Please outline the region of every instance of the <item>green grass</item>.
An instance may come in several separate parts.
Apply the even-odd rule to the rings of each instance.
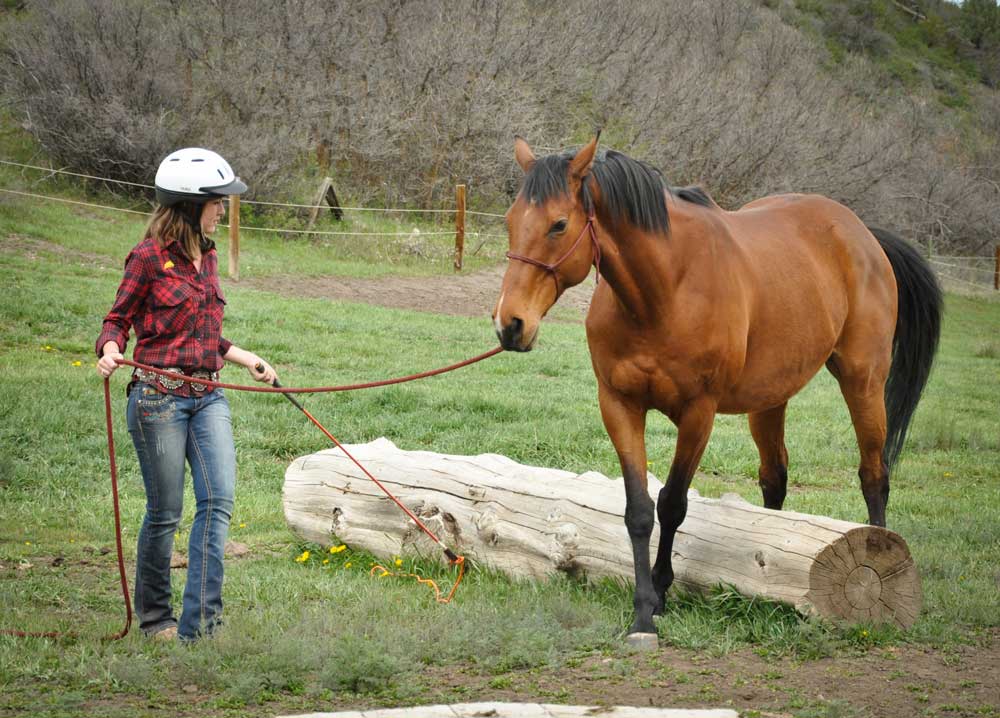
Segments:
[[[251,557],[227,562],[225,633],[190,649],[149,644],[134,633],[121,642],[101,643],[97,637],[117,630],[123,618],[113,553],[113,529],[100,382],[93,368],[92,344],[117,286],[122,258],[141,230],[141,221],[4,196],[0,198],[0,371],[5,380],[0,402],[0,595],[3,628],[78,631],[81,640],[0,639],[0,709],[53,715],[91,712],[105,700],[124,716],[175,709],[186,694],[201,698],[211,711],[268,713],[267,705],[296,706],[362,691],[385,703],[431,701],[425,670],[477,670],[502,676],[513,669],[562,665],[594,650],[620,657],[619,637],[631,621],[631,594],[613,581],[587,586],[561,577],[546,583],[513,581],[488,571],[472,571],[452,605],[438,607],[427,590],[412,583],[368,577],[372,556],[346,551],[328,558],[291,535],[282,516],[281,491],[285,468],[296,456],[327,448],[326,440],[280,397],[230,393],[240,470],[232,539],[249,545]],[[968,641],[1000,623],[995,604],[1000,548],[1000,362],[992,334],[1000,323],[1000,302],[948,296],[941,353],[894,481],[888,521],[908,542],[923,578],[926,608],[910,633],[868,626],[842,627],[802,619],[784,606],[752,601],[721,589],[708,596],[678,596],[659,623],[660,635],[673,645],[717,654],[748,646],[765,655],[791,654],[806,659],[913,641],[935,646]],[[595,386],[581,324],[546,324],[535,353],[499,356],[451,375],[387,389],[307,398],[307,405],[342,441],[356,443],[386,436],[403,448],[463,454],[497,452],[524,463],[618,476],[620,472],[596,406]],[[404,374],[464,359],[495,345],[488,318],[459,318],[270,294],[228,282],[227,337],[271,359],[288,385],[335,384]],[[858,521],[867,517],[856,477],[856,445],[847,412],[833,379],[822,373],[790,404],[786,431],[791,463],[788,509]],[[375,269],[335,247],[273,239],[245,244],[252,272],[374,275],[379,272],[451,272],[399,262]],[[759,504],[754,447],[743,417],[719,417],[696,486],[708,497],[734,491]],[[131,559],[144,501],[138,469],[124,426],[124,372],[112,380],[126,553]],[[676,432],[658,415],[650,420],[648,439],[653,473],[665,476]],[[448,571],[406,558],[406,563],[449,583]],[[189,494],[178,546],[185,546],[193,502]],[[224,379],[243,383],[247,376],[228,368]],[[306,548],[313,554],[304,563],[293,560]]]
[[[431,276],[452,270],[455,243],[453,214],[346,210],[343,222],[335,221],[327,210],[321,211],[315,227],[307,228],[307,209],[274,208],[243,203],[240,218],[240,277],[249,279],[276,275],[376,277],[390,275]],[[20,235],[57,243],[68,249],[106,259],[110,266],[118,267],[145,227],[147,217],[108,209],[22,197],[0,191],[0,207],[17,206],[17,215],[0,211],[0,236]],[[141,200],[110,196],[105,189],[70,176],[0,164],[0,188],[120,209],[148,212],[151,206]],[[463,270],[468,272],[495,265],[506,250],[506,234],[501,218],[467,215]],[[21,132],[10,129],[10,122],[0,111],[0,159],[43,167]],[[215,237],[221,260],[220,265],[225,272],[229,247],[229,230],[222,226]],[[324,232],[356,233],[347,235],[308,235],[292,230],[306,230]],[[253,227],[285,229],[289,232],[258,231]],[[470,196],[468,211],[480,210]],[[314,198],[302,197],[296,203],[309,204]],[[345,206],[353,206],[348,197],[342,199]]]

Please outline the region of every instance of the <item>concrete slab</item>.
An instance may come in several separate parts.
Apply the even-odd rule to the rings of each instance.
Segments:
[[[658,633],[648,633],[639,632],[626,635],[625,641],[630,651],[637,652],[653,652],[658,650]]]
[[[730,709],[688,709],[620,706],[572,706],[552,704],[486,702],[461,704],[420,706],[406,708],[376,709],[362,711],[328,712],[281,716],[275,718],[739,718],[738,712]]]

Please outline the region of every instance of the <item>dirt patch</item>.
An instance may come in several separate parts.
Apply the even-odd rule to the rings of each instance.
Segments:
[[[1000,630],[994,629],[979,646],[962,646],[941,650],[912,646],[874,648],[861,655],[800,662],[790,658],[761,657],[748,648],[715,658],[695,651],[664,647],[652,653],[613,657],[597,654],[573,661],[570,667],[514,671],[498,675],[485,673],[476,668],[454,669],[428,668],[421,674],[422,702],[500,701],[680,708],[733,708],[748,717],[775,718],[907,718],[931,715],[964,717],[1000,715]],[[315,706],[310,710],[337,710],[373,708],[385,705],[376,698],[360,697],[345,704],[340,695],[332,707]]]
[[[750,715],[791,716],[795,715],[897,717],[925,715],[978,716],[1000,715],[1000,631],[994,631],[981,646],[955,648],[945,652],[909,646],[872,650],[863,655],[800,662],[790,659],[763,658],[746,649],[718,658],[665,646],[653,654],[619,658],[592,656],[573,668],[512,673],[499,677],[470,677],[465,681],[476,700],[530,700],[587,704],[675,707],[731,707]]]
[[[439,314],[458,316],[489,317],[496,303],[506,265],[471,273],[430,277],[389,276],[380,278],[326,277],[303,277],[295,275],[278,275],[265,277],[245,278],[238,285],[289,297],[304,297],[346,301]],[[0,241],[0,253],[16,253],[31,259],[37,259],[40,253],[54,254],[70,262],[103,269],[116,264],[109,257],[71,249],[53,242],[12,234]],[[589,306],[595,284],[589,280],[567,290],[560,298],[551,318],[556,321],[582,321]]]
[[[0,253],[7,254],[17,254],[29,260],[36,261],[42,253],[55,255],[71,263],[103,269],[123,266],[124,259],[117,261],[107,256],[71,249],[59,244],[16,234],[9,234],[0,241]]]
[[[440,277],[387,277],[368,279],[341,277],[303,277],[287,275],[242,279],[240,285],[281,295],[331,299],[447,315],[489,317],[498,298],[505,265],[472,273]],[[564,292],[558,303],[559,312],[552,318],[563,321],[581,321],[587,311],[594,286],[592,282],[586,281]]]
[[[910,646],[871,650],[862,655],[800,662],[787,658],[763,658],[747,648],[718,658],[693,651],[662,646],[656,653],[613,656],[595,654],[571,661],[571,666],[560,668],[536,668],[491,675],[474,666],[428,667],[407,681],[407,696],[335,693],[324,700],[308,695],[284,695],[270,702],[241,706],[238,714],[253,717],[476,701],[528,702],[601,706],[617,705],[674,708],[733,708],[747,718],[909,718],[919,716],[945,716],[961,718],[1000,716],[1000,630],[993,630],[978,647],[960,647],[939,651]],[[88,708],[109,716],[223,716],[231,712],[211,705],[218,696],[193,689],[169,690],[154,702],[110,692],[88,702]],[[20,714],[16,708],[36,704],[33,685],[11,684],[11,705],[0,704],[0,716]]]

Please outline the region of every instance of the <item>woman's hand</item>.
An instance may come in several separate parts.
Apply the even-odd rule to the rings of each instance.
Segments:
[[[251,362],[247,366],[248,370],[253,378],[257,381],[266,383],[272,385],[277,379],[277,375],[274,369],[264,360],[254,355]]]
[[[232,344],[224,356],[224,360],[238,364],[246,367],[253,379],[257,381],[272,384],[277,380],[277,375],[273,368],[265,361],[254,353],[241,348]]]
[[[97,364],[97,372],[104,378],[109,378],[119,366],[118,362],[125,358],[120,352],[116,343],[112,342],[108,342],[103,348],[103,355],[99,360]]]

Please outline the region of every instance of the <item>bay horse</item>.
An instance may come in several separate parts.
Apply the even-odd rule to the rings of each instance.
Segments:
[[[506,214],[510,259],[492,319],[503,349],[529,352],[537,340],[540,321],[567,288],[582,282],[596,266],[598,279],[585,324],[603,422],[620,460],[626,495],[625,521],[633,549],[635,581],[633,633],[655,633],[653,616],[662,613],[666,592],[673,580],[671,553],[675,532],[686,516],[688,488],[710,436],[716,413],[748,414],[750,432],[760,454],[759,481],[766,508],[781,509],[786,493],[788,456],[783,437],[787,402],[825,365],[838,382],[852,419],[860,452],[860,482],[871,525],[884,526],[890,470],[901,452],[907,429],[930,372],[940,333],[942,294],[929,265],[907,242],[887,231],[868,228],[849,208],[820,195],[786,194],[755,200],[736,211],[723,211],[701,188],[668,189],[657,169],[618,152],[597,153],[598,135],[578,152],[536,157],[524,138],[515,138],[515,157],[525,174],[520,192]],[[659,410],[677,426],[676,447],[669,473],[654,505],[662,529],[655,564],[650,568],[649,545],[655,509],[647,490],[646,414]]]

